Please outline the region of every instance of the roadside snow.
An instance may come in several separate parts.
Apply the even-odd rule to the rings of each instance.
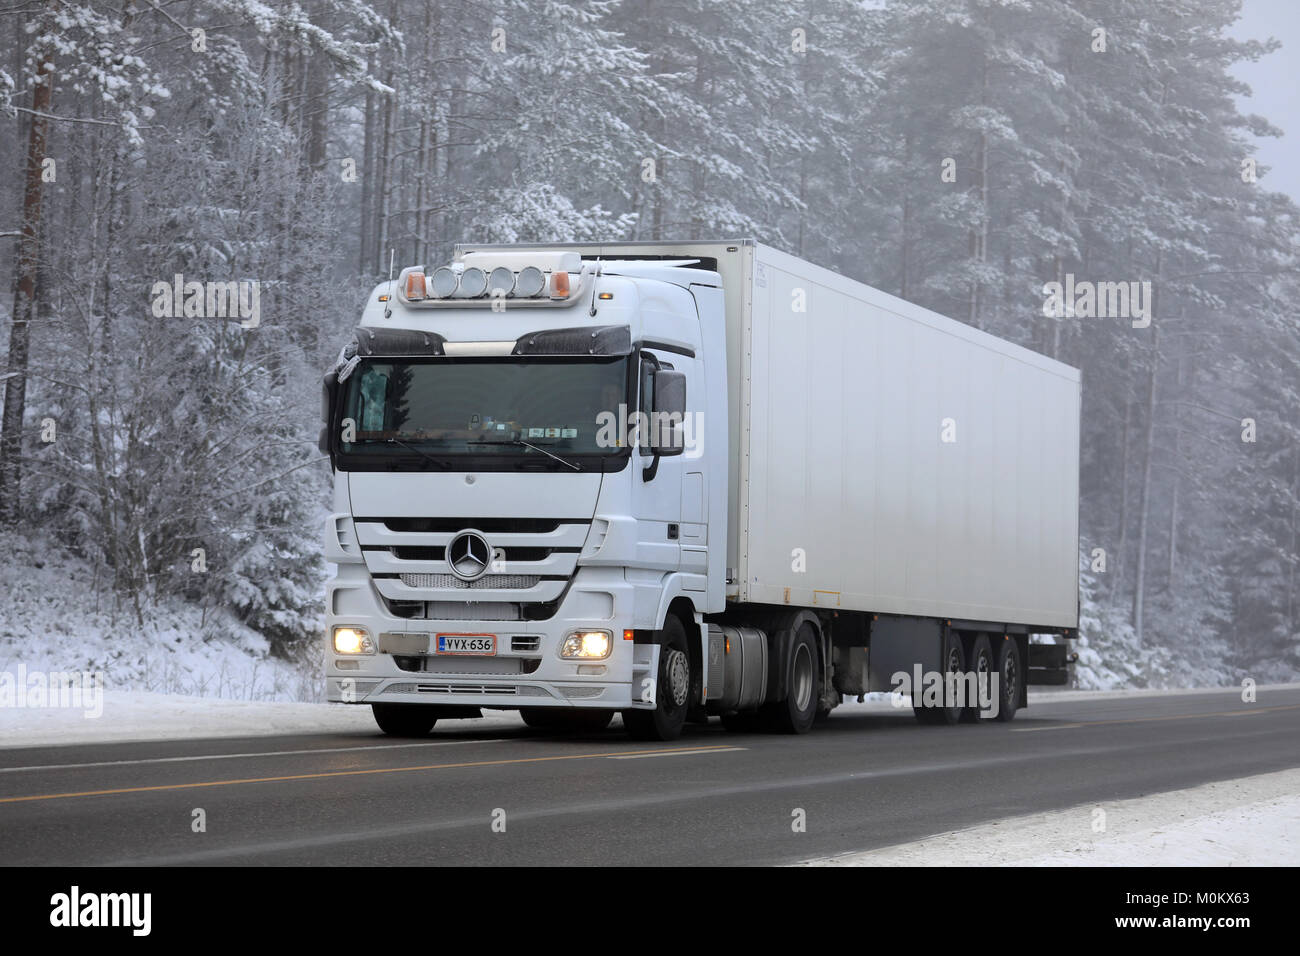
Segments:
[[[1288,866],[1300,865],[1300,770],[1288,770],[1121,801],[1082,805],[1070,809],[1007,819],[891,847],[807,861],[806,866],[1128,866]]]
[[[143,624],[132,607],[123,605],[83,561],[40,538],[2,534],[0,545],[6,556],[0,569],[0,673],[103,673],[103,686],[116,691],[147,691],[246,700],[322,701],[323,675],[319,662],[288,662],[272,655],[269,641],[221,607],[206,608],[177,599],[165,599],[142,609]]]

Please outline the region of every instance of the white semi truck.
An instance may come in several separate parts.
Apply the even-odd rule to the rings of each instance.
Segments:
[[[600,729],[617,713],[637,739],[674,739],[688,720],[804,733],[845,697],[890,690],[933,723],[1013,717],[1033,679],[1060,683],[1065,647],[1030,643],[1031,633],[1073,637],[1078,619],[1078,495],[1080,376],[1075,369],[751,240],[458,246],[449,266],[407,268],[369,295],[358,329],[325,379],[322,445],[334,468],[333,505],[324,543],[337,572],[327,587],[326,667],[329,699],[371,706],[381,730],[394,735],[425,735],[440,717],[480,716],[482,708],[518,709],[530,726]]]

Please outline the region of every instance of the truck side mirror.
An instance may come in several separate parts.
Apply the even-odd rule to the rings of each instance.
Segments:
[[[654,407],[652,419],[650,423],[651,437],[650,447],[658,456],[680,456],[684,451],[684,424],[686,409],[686,376],[684,372],[660,368],[654,375]]]
[[[333,409],[339,386],[336,372],[332,371],[324,376],[322,382],[322,393],[321,420],[328,426],[332,416]]]
[[[318,437],[318,450],[331,457],[331,465],[333,465],[330,436],[331,422],[338,393],[339,385],[336,372],[331,371],[324,376],[322,383],[322,405],[321,412],[323,424]]]

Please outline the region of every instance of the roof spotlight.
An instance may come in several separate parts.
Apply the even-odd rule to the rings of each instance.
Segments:
[[[512,270],[503,266],[498,266],[491,271],[488,280],[488,291],[490,295],[509,295],[515,288],[515,277]]]
[[[527,266],[519,272],[515,282],[515,292],[517,296],[530,297],[539,295],[545,287],[546,282],[545,277],[541,270],[533,266]]]
[[[450,296],[456,291],[458,280],[457,274],[449,267],[440,267],[431,274],[430,281],[432,296],[439,298],[444,298]]]
[[[460,277],[458,296],[474,298],[482,295],[486,289],[487,283],[487,277],[483,270],[476,267],[465,268]]]

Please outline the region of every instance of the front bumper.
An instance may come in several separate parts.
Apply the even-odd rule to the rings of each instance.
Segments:
[[[327,700],[346,703],[422,703],[509,709],[524,707],[577,707],[595,709],[649,709],[649,678],[657,672],[657,647],[625,639],[623,620],[630,620],[632,589],[619,568],[580,568],[552,618],[542,621],[409,620],[389,613],[363,565],[340,564],[337,576],[328,583],[325,643]],[[496,635],[497,654],[490,657],[393,654],[383,648],[427,636],[431,648],[438,633]],[[563,661],[557,653],[564,636],[576,629],[605,629],[613,634],[611,654],[602,661]],[[365,627],[380,649],[369,655],[343,655],[333,652],[332,636],[335,626]]]

